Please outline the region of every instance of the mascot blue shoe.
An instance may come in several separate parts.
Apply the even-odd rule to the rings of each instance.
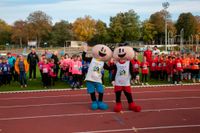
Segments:
[[[98,109],[98,105],[96,101],[94,102],[92,102],[91,107],[92,110],[97,110]]]
[[[108,105],[106,103],[102,102],[98,102],[98,108],[102,110],[107,110],[108,109]]]

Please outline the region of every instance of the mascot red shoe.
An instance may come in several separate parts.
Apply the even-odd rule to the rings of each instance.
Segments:
[[[122,91],[125,95],[129,104],[128,109],[133,111],[135,112],[139,112],[141,111],[141,107],[138,105],[136,105],[132,98],[130,82],[134,74],[133,73],[133,68],[131,63],[130,60],[132,60],[134,56],[134,53],[133,48],[126,46],[120,46],[114,50],[113,56],[116,61],[115,65],[113,67],[114,73],[112,79],[112,84],[114,85],[114,89],[116,98],[116,104],[114,108],[115,113],[116,112],[120,112],[122,110],[121,97],[121,95]]]

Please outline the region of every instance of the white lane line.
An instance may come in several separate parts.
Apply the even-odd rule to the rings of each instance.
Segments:
[[[123,132],[132,131],[134,132],[148,130],[155,130],[166,129],[170,129],[185,128],[191,128],[200,127],[200,125],[175,125],[175,126],[173,125],[171,126],[164,126],[150,127],[146,127],[138,128],[134,127],[125,129],[121,129],[105,130],[90,131],[82,132],[74,132],[77,133],[104,133],[119,132]]]
[[[0,118],[0,121],[4,121],[19,120],[33,119],[44,118],[52,118],[65,117],[86,116],[97,115],[101,115],[116,114],[115,112],[100,112],[96,113],[79,113],[65,114],[49,115],[33,116],[17,117],[4,118]],[[156,112],[169,111],[173,111],[188,110],[200,110],[200,107],[192,107],[190,108],[179,108],[163,109],[147,109],[142,111],[142,113],[151,112]],[[123,115],[125,113],[131,113],[134,111],[123,111]]]
[[[0,92],[0,94],[10,94],[15,93],[13,94],[18,93],[30,93],[45,92],[58,92],[67,91],[71,91],[71,89],[69,88],[64,89],[64,88],[62,89],[58,89],[42,90],[32,90],[16,91],[12,91]],[[133,86],[131,87],[139,89],[142,88],[146,88],[161,87],[169,87],[184,86],[195,86],[200,85],[200,83],[186,83],[181,85],[167,84],[156,85],[152,85],[140,86],[142,85],[137,86]],[[108,86],[108,87],[105,88],[107,89],[113,89],[113,88],[112,86]],[[82,88],[80,89],[84,90],[87,88]]]
[[[4,106],[0,106],[0,109],[4,109],[17,108],[21,108],[36,107],[51,106],[67,105],[75,105],[84,104],[88,104],[92,102],[61,102],[59,103],[50,103],[40,104],[36,104],[20,105],[12,105]],[[138,99],[134,99],[134,101],[155,101],[170,100],[178,100],[193,99],[200,99],[200,97],[195,97],[196,96],[192,97],[175,97],[159,98],[154,98]],[[104,102],[108,103],[115,103],[115,101],[114,100],[111,100],[107,101]],[[122,102],[126,102],[128,100],[122,100]]]
[[[38,99],[49,98],[53,98],[68,97],[76,97],[85,96],[89,96],[89,94],[75,94],[73,95],[63,95],[47,96],[43,96],[27,97],[16,97],[4,98],[0,98],[0,100],[18,100],[33,99]],[[151,91],[146,91],[136,92],[132,92],[132,94],[138,94],[153,93],[170,93],[185,92],[200,92],[200,90],[194,89],[193,90],[189,89],[187,90],[167,90]],[[108,92],[104,93],[104,95],[115,95],[115,93],[113,92]]]

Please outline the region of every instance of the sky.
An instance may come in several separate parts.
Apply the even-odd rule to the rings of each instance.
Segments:
[[[26,20],[26,19],[30,13],[40,10],[52,17],[53,23],[58,22],[61,20],[66,20],[70,22],[74,22],[78,17],[84,17],[86,14],[97,20],[99,19],[109,24],[110,17],[115,15],[120,12],[125,12],[131,9],[135,11],[140,18],[141,21],[148,19],[150,16],[152,14],[163,9],[162,3],[167,1],[165,0],[0,0],[0,18],[7,22],[9,24],[13,24],[17,20]],[[170,4],[168,9],[167,9],[170,13],[173,21],[177,20],[180,13],[186,12],[190,12],[194,15],[200,15],[200,0],[167,0]]]

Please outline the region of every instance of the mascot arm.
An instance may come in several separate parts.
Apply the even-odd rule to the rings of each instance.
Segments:
[[[93,57],[86,57],[86,53],[87,52],[83,51],[82,56],[82,60],[84,61],[91,62],[92,58]]]
[[[113,65],[112,68],[113,73],[112,76],[112,81],[115,81],[115,77],[117,72],[117,68],[116,65]]]

